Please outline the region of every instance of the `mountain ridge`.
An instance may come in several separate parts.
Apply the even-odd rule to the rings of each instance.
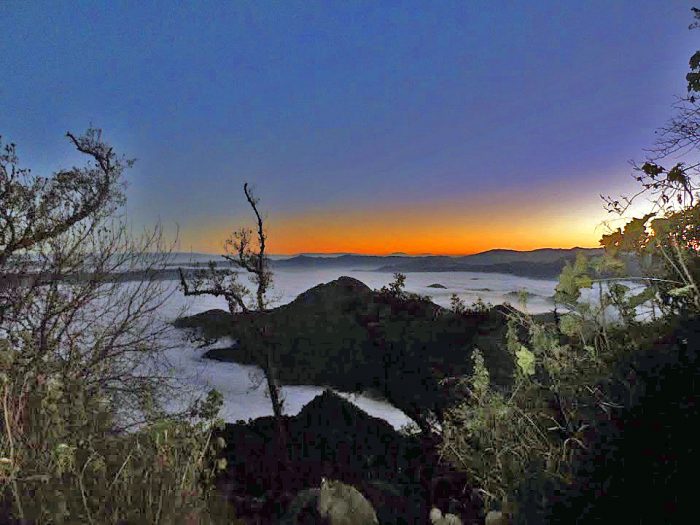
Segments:
[[[467,271],[494,273],[506,273],[522,276],[544,278],[557,277],[565,264],[574,260],[579,253],[588,256],[598,256],[603,254],[603,248],[584,248],[576,247],[571,249],[559,248],[543,248],[527,251],[503,249],[495,249],[471,255],[459,256],[436,255],[424,256],[415,256],[389,255],[385,256],[348,254],[332,257],[316,257],[300,255],[287,259],[272,260],[272,265],[280,268],[297,268],[342,267],[365,270],[393,272],[422,272]]]

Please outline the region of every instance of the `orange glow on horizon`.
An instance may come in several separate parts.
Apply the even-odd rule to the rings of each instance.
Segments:
[[[399,252],[408,254],[465,255],[497,248],[523,250],[547,248],[596,247],[604,229],[600,226],[607,217],[598,200],[575,204],[550,198],[545,205],[532,202],[520,195],[517,203],[510,199],[483,198],[479,203],[424,204],[380,209],[323,209],[290,214],[270,214],[266,223],[268,236],[268,254],[320,253],[357,253],[383,255]],[[201,225],[181,231],[180,249],[220,254],[225,239],[231,230],[243,224],[226,224],[222,221],[214,225]]]

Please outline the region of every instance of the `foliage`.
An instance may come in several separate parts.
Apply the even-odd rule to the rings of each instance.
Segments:
[[[450,308],[453,313],[458,314],[463,314],[466,310],[466,306],[463,300],[455,293],[453,293],[450,298],[450,302],[451,306]]]
[[[468,313],[477,314],[483,314],[489,311],[494,306],[489,303],[484,302],[481,297],[477,297],[477,300],[469,306],[466,310]]]
[[[1,397],[0,474],[3,502],[0,520],[39,523],[120,523],[129,522],[174,523],[184,521],[214,522],[214,508],[224,509],[211,495],[212,474],[224,465],[215,459],[223,443],[210,441],[221,399],[214,393],[188,415],[168,415],[163,408],[163,399],[172,395],[173,387],[162,369],[163,336],[168,329],[154,314],[168,296],[158,283],[148,277],[167,260],[167,247],[161,242],[159,228],[141,238],[132,238],[118,210],[124,202],[122,173],[132,162],[118,157],[96,129],[80,137],[68,134],[71,144],[89,159],[87,165],[60,171],[49,177],[38,177],[19,165],[15,145],[7,145],[0,159],[0,393]],[[136,284],[120,283],[120,273],[139,271],[145,278]]]
[[[536,363],[541,369],[546,362],[550,373],[562,368],[562,360],[536,358],[535,353],[519,342],[516,334],[517,326],[514,321],[510,327],[511,350],[515,354],[518,365],[516,383],[511,392],[503,393],[489,387],[487,372],[479,353],[475,351],[472,355],[474,366],[469,388],[463,402],[458,403],[450,410],[443,432],[442,450],[445,457],[468,472],[482,490],[488,508],[507,498],[523,477],[532,458],[542,458],[552,476],[562,477],[566,474],[560,467],[570,442],[565,445],[558,435],[546,429],[555,422],[560,426],[549,406],[548,386],[554,394],[561,381],[559,374],[549,381],[535,377]],[[548,333],[532,333],[531,340],[539,340],[541,344],[552,334]],[[538,327],[532,324],[533,331],[539,331]],[[534,350],[541,353],[541,347]]]
[[[680,107],[681,115],[664,128],[650,158],[636,169],[641,189],[636,196],[605,200],[610,211],[622,214],[637,196],[644,195],[654,201],[650,212],[603,236],[604,257],[590,259],[580,256],[562,269],[554,301],[565,308],[563,316],[555,315],[553,323],[537,321],[513,309],[510,314],[507,346],[517,365],[516,383],[506,391],[496,390],[484,380],[486,370],[477,352],[472,352],[473,371],[463,379],[465,393],[449,410],[443,428],[442,454],[478,482],[487,507],[507,506],[515,510],[516,523],[541,523],[557,519],[551,510],[557,508],[566,523],[605,515],[609,519],[628,505],[636,505],[636,496],[621,484],[640,483],[642,476],[670,475],[669,461],[678,468],[688,443],[670,430],[657,440],[659,448],[667,437],[685,445],[685,449],[654,451],[661,456],[643,459],[644,439],[636,429],[656,425],[641,410],[656,407],[680,421],[695,413],[691,397],[697,360],[690,341],[697,341],[697,317],[700,306],[698,283],[700,264],[700,210],[697,200],[698,165],[676,162],[670,169],[660,164],[665,158],[700,146],[700,122],[696,98],[700,51],[691,58],[688,78],[689,96]],[[635,502],[600,504],[601,513],[589,510],[599,505],[592,489],[602,494],[628,494]],[[627,515],[656,523],[664,517],[658,504],[649,515],[631,511]],[[631,259],[636,263],[640,275],[621,275]],[[667,339],[679,341],[668,351],[655,350]],[[600,447],[608,446],[617,456],[601,457]],[[689,324],[695,328],[684,336],[677,327]],[[666,398],[657,390],[662,382],[666,391],[677,389]],[[628,455],[617,443],[624,442],[637,456]],[[628,425],[628,442],[618,428]],[[662,379],[667,372],[676,383]],[[574,501],[576,511],[565,510]],[[577,499],[570,494],[582,490]]]
[[[13,432],[10,469],[4,481],[16,486],[15,512],[34,523],[117,523],[128,522],[173,523],[192,521],[200,523],[217,523],[231,516],[212,491],[214,474],[226,465],[216,457],[226,443],[211,440],[212,433],[220,423],[214,418],[222,401],[213,394],[196,411],[197,423],[171,418],[155,419],[138,431],[127,434],[114,434],[109,405],[102,399],[75,397],[81,390],[79,386],[50,385],[47,390],[39,389],[33,391],[24,408],[29,417],[21,431]],[[6,404],[7,417],[16,416]],[[9,390],[5,384],[6,399]]]
[[[406,275],[398,272],[393,274],[394,280],[387,285],[383,286],[378,292],[396,304],[397,304],[403,301],[409,302],[428,303],[432,300],[430,296],[405,291]]]
[[[697,513],[697,495],[689,481],[697,474],[697,449],[695,433],[686,431],[700,415],[700,396],[698,386],[700,375],[700,327],[697,317],[677,320],[666,337],[619,360],[611,370],[605,389],[615,402],[624,407],[607,418],[594,422],[586,444],[587,448],[572,463],[574,482],[556,487],[543,487],[548,493],[558,495],[538,510],[543,518],[530,521],[567,524],[574,523],[611,523],[619,519],[621,507],[625,509],[624,520],[630,523],[686,523],[694,520]],[[524,498],[533,488],[525,481],[521,487]]]
[[[672,325],[670,316],[677,312],[695,311],[695,289],[690,285],[676,288],[689,280],[698,259],[688,241],[695,211],[689,209],[678,212],[660,227],[646,231],[644,225],[651,216],[636,221],[619,233],[603,257],[590,260],[582,256],[565,266],[556,289],[555,300],[566,307],[566,313],[552,323],[537,321],[513,308],[510,312],[506,342],[517,368],[515,384],[506,391],[499,391],[489,385],[487,371],[478,352],[472,352],[473,367],[464,396],[448,412],[443,429],[442,452],[447,459],[463,469],[481,486],[487,507],[496,507],[514,499],[532,511],[546,509],[555,491],[572,483],[575,460],[585,453],[592,429],[602,420],[608,419],[620,410],[619,396],[613,396],[607,385],[617,363],[645,347]],[[649,254],[647,267],[665,277],[645,276],[643,281],[649,284],[640,291],[607,276],[621,267],[619,256],[632,251]],[[685,243],[674,265],[654,265],[664,246],[678,245],[681,237]],[[582,290],[596,287],[598,300],[583,299]],[[647,317],[641,306],[659,311],[659,317]],[[534,480],[528,491],[522,488],[524,479]]]
[[[394,280],[387,286],[382,287],[381,291],[386,294],[390,294],[396,297],[402,297],[405,292],[405,287],[406,275],[401,273],[393,273]]]
[[[634,253],[643,263],[642,269],[647,285],[647,290],[636,302],[653,299],[658,293],[659,299],[658,306],[663,312],[679,311],[686,308],[691,308],[695,311],[700,310],[700,294],[697,283],[700,276],[700,267],[698,261],[700,245],[700,205],[696,204],[679,210],[668,210],[663,214],[648,214],[641,218],[632,219],[624,228],[603,236],[601,243],[612,259],[622,253]]]
[[[493,308],[492,304],[484,302],[480,296],[477,300],[468,306],[465,303],[456,293],[452,293],[450,300],[450,308],[451,312],[458,315],[473,314],[482,314],[486,313]]]
[[[584,255],[578,254],[573,265],[567,263],[561,273],[558,284],[555,291],[555,298],[558,302],[566,304],[573,304],[577,302],[581,295],[581,288],[592,288],[592,281],[588,273],[587,259]]]
[[[478,351],[472,352],[473,371],[467,378],[463,397],[448,410],[443,429],[441,449],[444,457],[470,474],[482,490],[487,508],[498,507],[515,499],[522,505],[546,508],[555,488],[565,486],[573,481],[572,466],[575,459],[586,450],[590,430],[599,420],[608,418],[621,407],[611,396],[605,385],[616,363],[635,349],[644,346],[659,329],[659,321],[638,327],[631,333],[629,327],[608,319],[604,328],[596,316],[583,317],[575,310],[563,316],[559,324],[539,322],[513,308],[510,314],[507,346],[517,366],[515,384],[506,391],[494,389],[488,380],[488,372]],[[621,298],[620,310],[628,310],[637,297]],[[572,272],[565,272],[561,278],[577,298],[577,288],[569,286]],[[533,484],[527,491],[522,488],[524,479],[538,480],[539,490]],[[581,275],[584,265],[581,261],[579,268]]]

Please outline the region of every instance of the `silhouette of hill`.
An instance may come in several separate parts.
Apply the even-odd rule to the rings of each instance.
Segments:
[[[558,276],[567,261],[573,261],[580,252],[589,257],[602,255],[602,249],[594,248],[583,248],[561,249],[544,248],[530,251],[524,251],[497,249],[466,256],[451,256],[437,255],[408,257],[402,254],[383,256],[348,254],[335,257],[316,257],[301,255],[284,260],[273,261],[273,265],[282,268],[347,268],[399,272],[469,271],[495,273],[505,273],[523,276],[546,278]]]
[[[573,261],[578,253],[583,253],[589,257],[602,255],[602,249],[572,248],[574,249],[542,249],[525,252],[510,250],[495,250],[467,256],[452,256],[430,255],[409,256],[404,254],[394,254],[385,256],[350,254],[319,254],[313,255],[303,254],[291,257],[270,255],[273,268],[286,269],[312,269],[331,268],[391,272],[435,272],[466,271],[492,273],[503,273],[536,278],[556,278],[567,261]],[[167,280],[178,280],[180,268],[184,273],[186,278],[192,279],[197,271],[208,268],[213,261],[219,271],[228,271],[239,267],[217,255],[194,253],[173,253],[163,268],[144,270],[117,271],[101,277],[109,281],[116,282],[138,281],[144,279]],[[65,275],[46,276],[41,278],[47,278],[79,282],[95,277],[85,272]],[[634,261],[628,261],[629,273],[637,270]],[[13,276],[1,275],[7,279]]]
[[[284,422],[288,437],[288,463],[285,467],[277,461],[274,440],[274,418],[268,417],[226,425],[221,434],[227,444],[224,454],[228,467],[218,483],[229,499],[237,504],[237,516],[253,520],[262,519],[264,523],[277,522],[286,512],[286,506],[300,490],[319,486],[322,477],[337,479],[357,487],[368,499],[376,511],[381,523],[423,523],[432,504],[446,505],[433,499],[436,495],[432,489],[436,481],[455,480],[454,496],[458,496],[467,481],[465,475],[456,475],[449,467],[440,464],[434,444],[419,437],[402,435],[382,419],[373,417],[329,389],[311,400],[296,416],[284,416]],[[284,480],[283,494],[277,494],[269,489],[280,474]],[[462,517],[476,516],[478,508],[469,507],[469,501],[464,501]]]
[[[448,394],[439,384],[442,379],[470,372],[470,355],[474,347],[481,348],[495,385],[506,385],[511,381],[513,366],[512,359],[504,347],[506,321],[503,308],[497,307],[484,312],[459,315],[417,296],[398,298],[388,293],[372,290],[359,280],[347,276],[307,290],[290,303],[262,314],[251,313],[232,316],[220,309],[177,320],[176,326],[193,329],[210,338],[231,337],[239,342],[235,347],[212,349],[205,354],[206,358],[250,364],[263,365],[264,344],[274,345],[279,380],[285,384],[304,384],[327,385],[350,392],[373,391],[383,396],[417,422],[423,423],[440,416],[448,401]],[[265,339],[259,336],[265,326]]]

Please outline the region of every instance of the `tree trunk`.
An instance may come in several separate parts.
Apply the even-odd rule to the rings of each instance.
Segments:
[[[262,333],[263,343],[266,347],[266,363],[263,369],[273,410],[273,414],[275,419],[275,438],[278,455],[282,469],[286,467],[289,461],[288,457],[286,429],[283,419],[283,408],[279,385],[277,379],[276,366],[274,362],[274,344],[271,340],[266,340],[267,330],[263,328]]]
[[[282,412],[282,404],[280,398],[278,385],[276,375],[276,369],[273,360],[273,350],[270,346],[267,350],[267,362],[264,370],[274,415],[277,420],[281,422]]]

